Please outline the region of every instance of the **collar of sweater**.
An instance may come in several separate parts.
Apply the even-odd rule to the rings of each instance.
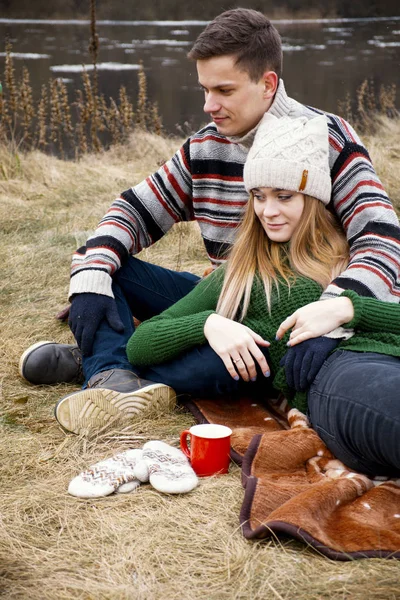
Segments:
[[[274,99],[268,111],[271,114],[279,118],[290,114],[293,110],[295,101],[288,96],[286,92],[283,80],[280,79]],[[259,122],[255,127],[243,136],[231,136],[226,138],[233,143],[238,144],[248,150],[253,143],[255,135],[259,126]]]

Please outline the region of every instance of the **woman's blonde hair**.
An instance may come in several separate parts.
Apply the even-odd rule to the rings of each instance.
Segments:
[[[332,279],[345,269],[349,259],[349,247],[344,233],[333,214],[327,210],[322,202],[310,196],[304,195],[304,207],[299,224],[288,244],[271,241],[266,234],[254,210],[254,199],[251,192],[243,220],[238,230],[237,236],[227,263],[223,285],[217,307],[217,313],[228,318],[243,320],[247,312],[254,278],[257,272],[263,284],[269,309],[271,308],[271,293],[274,285],[278,291],[279,280],[284,280],[289,287],[294,283],[297,275],[308,277],[320,284],[322,289],[328,285]],[[237,314],[241,305],[240,315]]]

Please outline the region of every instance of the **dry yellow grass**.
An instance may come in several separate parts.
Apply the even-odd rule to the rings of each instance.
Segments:
[[[195,491],[181,497],[162,495],[145,485],[131,495],[110,497],[100,500],[77,500],[66,493],[68,483],[82,468],[128,447],[140,447],[148,439],[160,439],[176,445],[180,431],[194,422],[190,415],[182,411],[136,422],[128,432],[108,432],[90,439],[64,434],[55,423],[52,412],[57,399],[73,390],[74,386],[31,386],[18,378],[18,357],[27,346],[40,339],[73,340],[67,327],[54,320],[54,313],[65,305],[71,252],[84,241],[116,194],[154,170],[179,144],[179,140],[163,140],[142,133],[132,137],[129,145],[97,156],[86,156],[78,163],[67,163],[36,152],[16,159],[6,149],[0,150],[1,254],[0,277],[1,310],[0,531],[0,596],[11,599],[50,600],[78,599],[89,600],[180,600],[186,598],[214,600],[253,599],[317,600],[322,599],[380,600],[400,598],[400,565],[397,561],[369,560],[344,563],[331,562],[293,540],[250,542],[243,539],[237,522],[243,494],[239,467],[232,467],[228,476],[203,480]],[[143,258],[173,268],[187,268],[201,274],[206,262],[195,224],[180,227],[154,247],[143,252]],[[400,122],[384,121],[379,135],[367,140],[374,162],[395,203],[400,207]]]

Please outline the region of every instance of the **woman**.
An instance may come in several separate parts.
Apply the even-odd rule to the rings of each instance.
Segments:
[[[384,303],[346,291],[331,300],[317,301],[323,289],[345,266],[348,259],[348,248],[345,236],[326,207],[330,200],[331,186],[328,164],[328,132],[325,117],[321,116],[308,122],[304,119],[277,119],[267,113],[259,126],[245,166],[244,183],[251,196],[228,263],[199,283],[190,294],[160,315],[141,324],[128,343],[127,354],[136,371],[146,379],[171,386],[177,392],[204,396],[248,392],[265,397],[282,390],[293,406],[308,412],[312,425],[332,452],[350,468],[372,475],[394,476],[400,474],[400,404],[397,391],[400,384],[400,310],[398,304]]]

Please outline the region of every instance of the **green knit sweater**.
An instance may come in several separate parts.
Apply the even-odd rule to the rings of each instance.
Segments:
[[[204,326],[208,317],[215,312],[224,277],[224,265],[206,278],[200,281],[191,292],[164,312],[142,323],[127,343],[127,355],[130,362],[137,366],[147,366],[171,360],[193,347],[207,342],[204,333]],[[259,278],[255,278],[248,310],[243,324],[249,327],[271,343],[269,350],[270,359],[269,364],[275,389],[284,393],[292,405],[304,411],[306,407],[306,395],[294,392],[288,388],[283,368],[278,364],[286,352],[289,331],[280,342],[275,340],[276,331],[282,321],[300,307],[318,300],[321,295],[321,287],[313,280],[299,276],[290,288],[282,281],[277,290],[274,286],[271,297],[271,310],[269,314],[263,286]],[[348,340],[342,340],[338,348],[362,352],[375,352],[400,357],[400,305],[358,296],[355,292],[345,291],[342,295],[349,297],[354,305],[354,319],[343,326],[355,329],[355,335]]]

